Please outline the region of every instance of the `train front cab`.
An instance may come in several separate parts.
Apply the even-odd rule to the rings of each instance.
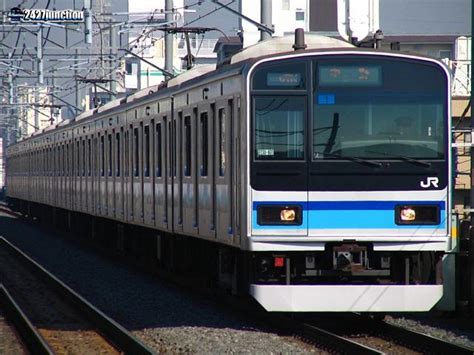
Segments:
[[[248,228],[247,249],[252,251],[250,294],[268,311],[342,311],[373,312],[428,311],[443,297],[443,262],[453,247],[450,238],[450,199],[449,74],[443,66],[433,60],[398,54],[336,51],[331,53],[304,53],[260,60],[248,72],[248,145],[250,149],[248,168]]]

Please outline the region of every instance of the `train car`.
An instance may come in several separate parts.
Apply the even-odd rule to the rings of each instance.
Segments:
[[[340,40],[309,34],[306,43],[293,43],[292,37],[273,38],[239,52],[222,65],[197,67],[157,87],[150,88],[85,113],[70,121],[48,129],[8,147],[7,192],[11,200],[64,211],[72,221],[84,216],[121,226],[117,241],[135,237],[123,232],[125,226],[138,226],[150,232],[154,256],[161,261],[189,242],[192,250],[199,241],[201,253],[194,265],[217,259],[212,267],[220,282],[247,292],[269,311],[302,312],[335,311],[380,312],[429,311],[442,297],[447,274],[442,265],[456,248],[451,237],[450,74],[442,63],[430,58],[395,52],[357,48]],[[177,239],[185,242],[168,247]],[[187,262],[185,257],[174,262]]]

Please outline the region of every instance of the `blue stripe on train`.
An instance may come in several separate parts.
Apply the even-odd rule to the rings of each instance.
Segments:
[[[446,227],[446,210],[444,201],[332,201],[292,202],[285,201],[277,202],[271,202],[259,201],[253,203],[252,220],[252,225],[253,229],[278,229],[282,230],[289,229],[384,229],[437,229]],[[299,226],[262,226],[257,224],[257,210],[259,205],[301,205],[303,212],[303,223]],[[440,225],[397,225],[395,222],[395,207],[398,205],[437,205],[440,209]]]

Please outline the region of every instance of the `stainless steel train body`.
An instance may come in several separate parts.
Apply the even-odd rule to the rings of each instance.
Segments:
[[[230,63],[215,70],[197,69],[172,80],[164,87],[148,89],[44,130],[8,147],[7,189],[8,197],[145,227],[174,235],[185,235],[215,242],[227,250],[223,258],[244,255],[245,268],[233,268],[229,273],[244,273],[249,293],[269,311],[422,311],[431,309],[443,295],[442,259],[451,250],[450,223],[450,76],[444,66],[435,60],[405,54],[355,49],[339,41],[326,39],[322,49],[287,52],[291,49],[262,56],[257,47],[234,57]]]

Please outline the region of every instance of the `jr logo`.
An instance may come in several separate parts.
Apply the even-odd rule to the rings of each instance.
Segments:
[[[420,181],[420,186],[425,189],[431,187],[432,184],[435,188],[438,188],[439,179],[436,177],[427,177],[426,183],[425,181]]]

